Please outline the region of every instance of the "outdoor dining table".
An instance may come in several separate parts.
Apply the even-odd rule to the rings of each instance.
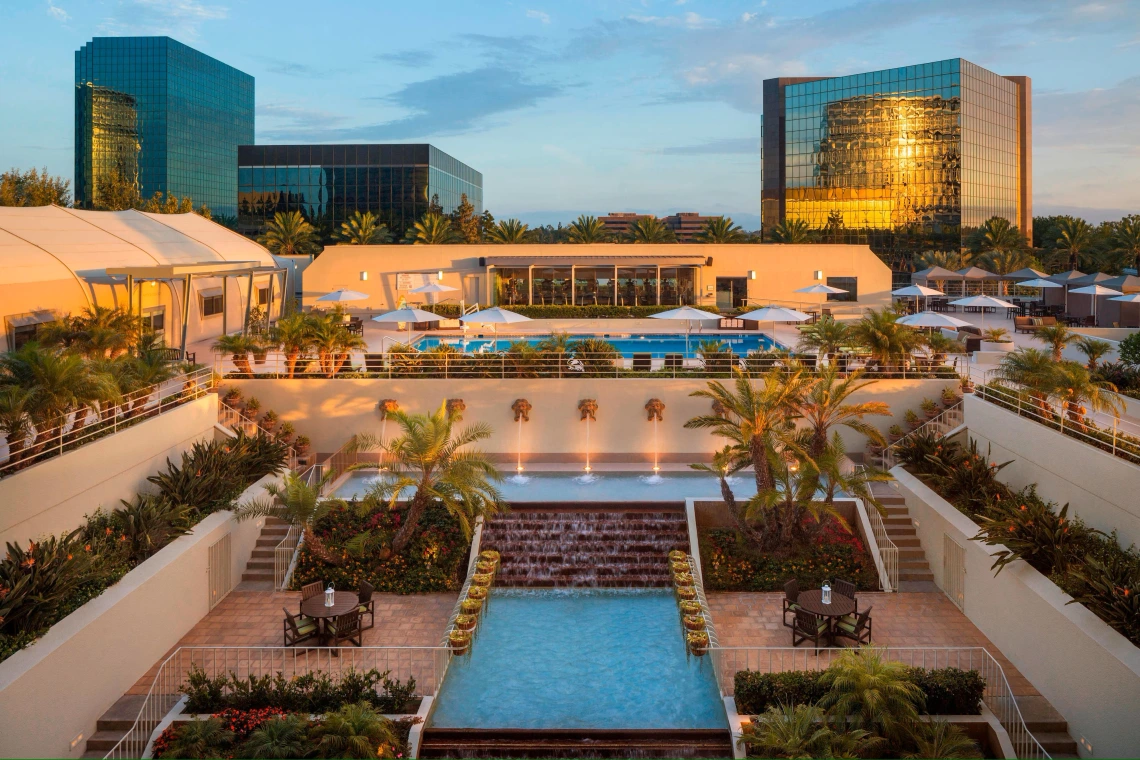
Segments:
[[[319,627],[318,642],[324,646],[328,640],[327,622],[334,619],[340,615],[350,612],[359,606],[359,598],[356,593],[348,591],[334,591],[334,602],[332,606],[326,606],[324,601],[325,597],[324,592],[320,593],[302,602],[300,608],[302,615],[316,620]]]
[[[808,612],[828,619],[829,626],[828,637],[829,645],[834,646],[834,638],[833,627],[834,619],[854,613],[857,605],[855,600],[831,590],[831,604],[823,604],[822,599],[822,589],[802,591],[798,597],[797,602],[802,609]]]

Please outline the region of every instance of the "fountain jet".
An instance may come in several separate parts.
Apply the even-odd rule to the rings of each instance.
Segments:
[[[528,400],[524,398],[520,398],[515,400],[511,407],[514,414],[514,418],[517,424],[517,460],[515,481],[520,482],[526,482],[527,479],[522,475],[523,470],[522,459],[522,422],[529,422],[529,416],[532,406]]]
[[[648,420],[653,423],[653,471],[656,475],[660,470],[659,463],[658,430],[658,423],[663,421],[663,413],[665,406],[663,402],[657,398],[651,398],[645,405],[645,409],[648,415]]]
[[[578,408],[580,415],[580,421],[586,421],[586,432],[585,453],[586,463],[584,468],[586,473],[590,473],[592,469],[590,465],[590,448],[589,444],[590,422],[596,420],[596,414],[598,405],[595,399],[584,399],[579,401]]]

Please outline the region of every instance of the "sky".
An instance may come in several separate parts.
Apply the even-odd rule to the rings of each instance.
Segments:
[[[1095,222],[1140,210],[1140,0],[1088,2],[1056,0],[817,0],[580,0],[501,2],[275,0],[0,0],[0,168],[40,166],[72,178],[74,51],[95,35],[168,35],[255,76],[257,142],[429,142],[483,173],[485,205],[499,218],[517,217],[532,224],[567,222],[581,213],[694,211],[731,215],[748,229],[759,227],[761,81],[776,76],[841,75],[961,56],[1003,75],[1033,77],[1034,212],[1080,214]]]

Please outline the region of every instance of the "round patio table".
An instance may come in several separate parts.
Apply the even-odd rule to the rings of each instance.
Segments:
[[[856,600],[831,590],[831,603],[827,605],[822,603],[822,589],[801,592],[798,597],[797,602],[803,610],[829,619],[828,632],[828,646],[834,646],[834,628],[832,619],[854,613],[856,609]]]
[[[319,628],[319,640],[323,645],[327,640],[327,636],[325,622],[338,616],[352,611],[359,606],[359,598],[357,594],[349,591],[334,591],[334,605],[326,606],[324,602],[324,591],[302,602],[300,610],[303,615],[317,620]]]

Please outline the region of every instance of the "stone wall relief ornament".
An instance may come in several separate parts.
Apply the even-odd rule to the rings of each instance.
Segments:
[[[461,415],[466,409],[466,405],[463,399],[459,398],[448,399],[446,403],[446,408],[448,415]]]
[[[599,407],[595,399],[584,399],[579,402],[577,409],[580,413],[580,421],[589,420],[596,422],[596,413]]]
[[[515,400],[511,407],[514,414],[514,421],[518,422],[520,419],[525,422],[529,422],[529,414],[533,407],[528,400],[524,398],[520,398]]]
[[[660,399],[652,398],[645,405],[645,409],[648,415],[648,421],[663,421],[663,412],[665,408],[665,404]]]
[[[381,415],[382,419],[388,419],[392,413],[399,411],[399,406],[397,400],[393,399],[381,399],[378,404],[377,408]]]

